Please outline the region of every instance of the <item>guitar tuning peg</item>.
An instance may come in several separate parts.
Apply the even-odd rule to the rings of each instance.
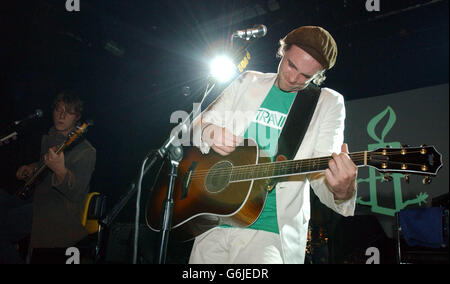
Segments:
[[[393,179],[390,174],[391,173],[386,173],[383,178],[383,182],[391,182]]]
[[[431,177],[428,176],[424,178],[423,179],[422,181],[424,185],[429,184],[433,181],[432,180]]]
[[[405,174],[405,178],[404,176],[405,179],[405,182],[409,184],[409,174]]]

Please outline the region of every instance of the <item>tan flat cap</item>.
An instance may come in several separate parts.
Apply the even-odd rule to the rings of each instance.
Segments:
[[[282,41],[286,44],[292,44],[296,45],[304,50],[314,58],[326,69],[331,69],[335,65],[337,54],[337,46],[335,41],[329,32],[322,28],[317,26],[302,26],[290,32],[286,36]]]

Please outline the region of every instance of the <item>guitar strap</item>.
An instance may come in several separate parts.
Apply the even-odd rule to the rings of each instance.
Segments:
[[[287,119],[278,139],[278,148],[277,155],[284,155],[289,160],[293,160],[296,154],[299,149],[311,120],[317,104],[321,90],[322,89],[310,83],[306,88],[298,92],[295,98],[287,117]]]

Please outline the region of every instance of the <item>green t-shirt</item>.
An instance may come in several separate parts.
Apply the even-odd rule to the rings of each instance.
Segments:
[[[259,147],[273,160],[276,153],[279,135],[287,117],[290,108],[297,93],[287,93],[279,90],[274,84],[270,91],[261,105],[255,117],[248,128],[243,138],[251,138],[256,141]],[[262,212],[257,220],[251,225],[248,228],[252,229],[263,230],[279,234],[277,219],[276,200],[276,191],[272,190],[268,195]]]

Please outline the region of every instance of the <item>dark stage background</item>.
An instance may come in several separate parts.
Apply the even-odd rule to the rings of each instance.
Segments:
[[[117,204],[136,175],[140,163],[149,150],[159,147],[174,126],[169,120],[172,113],[178,110],[190,111],[204,89],[211,56],[226,49],[228,40],[233,31],[264,23],[269,28],[266,36],[254,42],[250,48],[252,58],[247,69],[275,73],[279,60],[275,57],[279,39],[292,29],[302,25],[319,25],[329,30],[336,40],[339,48],[337,64],[327,75],[326,86],[343,93],[349,108],[346,136],[348,141],[356,141],[349,148],[353,151],[365,150],[369,142],[357,140],[367,129],[356,113],[367,111],[367,120],[385,109],[392,94],[444,84],[445,107],[439,117],[441,124],[427,128],[413,128],[423,140],[429,140],[422,133],[430,133],[434,140],[448,143],[448,0],[380,0],[380,11],[367,12],[365,0],[258,0],[160,1],[80,0],[80,11],[67,12],[64,0],[3,1],[0,5],[0,129],[40,108],[45,112],[42,119],[30,121],[20,129],[18,139],[0,147],[0,187],[10,190],[20,185],[14,180],[15,172],[20,165],[35,161],[38,157],[41,136],[51,125],[51,102],[59,91],[69,89],[79,94],[86,104],[85,118],[92,118],[95,123],[86,136],[97,150],[97,163],[90,189],[108,195],[110,208]],[[134,221],[135,201],[133,197],[116,218],[114,236],[122,244],[111,247],[116,262],[129,262],[130,226]],[[155,244],[154,235],[142,227],[143,254],[149,260]],[[170,261],[183,263],[190,245],[172,244]],[[380,218],[390,218],[359,208],[357,213]],[[404,99],[416,110],[420,108],[420,100],[409,101],[407,95]],[[216,97],[224,86],[220,85],[210,96],[206,104]],[[427,108],[423,114],[431,122],[434,109]],[[448,193],[448,168],[445,168],[445,177],[441,179]],[[244,43],[237,38],[234,42],[235,50]],[[408,115],[402,115],[402,123],[408,124]],[[144,190],[142,201],[144,206],[147,191]],[[415,145],[416,140],[402,142]],[[398,133],[393,139],[402,140]],[[372,109],[376,101],[378,109]]]

